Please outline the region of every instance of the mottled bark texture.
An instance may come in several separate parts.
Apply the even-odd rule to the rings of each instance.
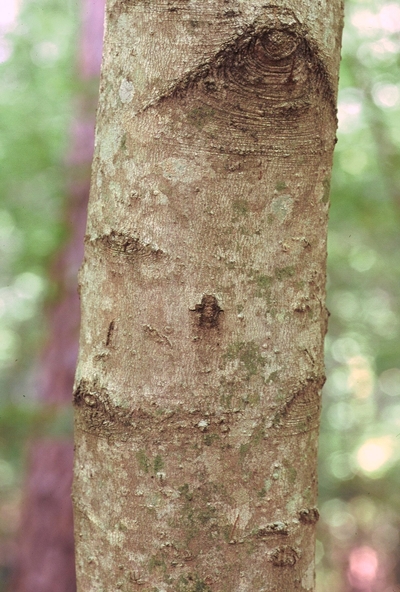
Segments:
[[[314,590],[314,530],[317,519],[316,459],[321,389],[324,381],[323,342],[326,329],[325,288],[326,232],[330,175],[336,125],[336,95],[342,15],[341,0],[275,0],[273,5],[261,0],[152,0],[109,0],[95,153],[81,289],[83,315],[79,361],[75,386],[76,450],[74,494],[79,591],[244,592]]]

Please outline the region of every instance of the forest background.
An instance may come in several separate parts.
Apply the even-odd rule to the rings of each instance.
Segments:
[[[320,517],[317,546],[317,592],[400,592],[400,298],[400,4],[388,0],[347,0],[338,110],[339,126],[331,190],[330,226],[328,244],[328,307],[331,313],[326,344],[327,381],[324,390],[320,444],[319,495]],[[97,82],[83,83],[78,73],[78,43],[81,18],[78,0],[9,0],[0,9],[0,592],[4,591],[17,554],[16,536],[23,506],[28,447],[39,438],[71,439],[73,411],[53,412],[41,401],[41,353],[50,339],[49,312],[64,295],[57,272],[59,254],[71,238],[69,182],[74,159],[70,147],[78,103],[84,94],[95,95]],[[75,275],[67,280],[75,286]]]

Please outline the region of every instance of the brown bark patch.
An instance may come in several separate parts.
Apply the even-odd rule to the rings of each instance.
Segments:
[[[73,394],[73,403],[75,408],[79,408],[80,413],[76,415],[77,423],[83,431],[93,433],[100,437],[108,437],[113,436],[125,441],[134,426],[132,418],[132,411],[117,407],[110,403],[108,395],[104,389],[98,386],[96,382],[92,383],[86,380],[82,379],[77,386]]]
[[[276,566],[280,567],[291,566],[295,565],[299,558],[299,553],[292,547],[288,545],[282,545],[272,550],[269,555],[269,560]]]
[[[257,532],[257,537],[262,539],[271,535],[282,535],[287,536],[289,531],[287,523],[281,522],[276,522],[268,524],[264,527],[259,528]]]
[[[310,377],[304,386],[295,390],[292,394],[276,413],[272,421],[274,427],[279,429],[284,427],[286,432],[290,435],[294,435],[311,431],[318,428],[319,423],[321,400],[320,393],[326,377]]]
[[[221,49],[206,62],[200,64],[142,108],[142,112],[157,104],[167,101],[167,110],[176,99],[185,102],[186,120],[192,150],[226,153],[253,154],[275,154],[288,152],[288,141],[293,151],[301,150],[303,155],[323,150],[320,132],[315,122],[336,116],[334,87],[316,47],[305,26],[299,23],[292,11],[269,6],[261,15],[245,28],[244,32],[225,43]]]
[[[317,508],[315,507],[311,507],[313,508],[306,508],[302,509],[299,511],[299,515],[300,521],[304,524],[315,524],[319,519],[319,512]]]
[[[213,295],[203,295],[201,302],[195,306],[195,310],[198,314],[198,323],[200,327],[207,328],[217,327],[220,313],[223,312],[217,301],[216,297]]]
[[[85,237],[85,242],[88,244],[99,243],[116,254],[122,255],[129,259],[133,259],[139,257],[150,257],[154,259],[158,259],[166,254],[161,248],[154,244],[151,244],[141,241],[139,237],[127,235],[128,234],[112,231],[110,233],[93,239],[89,237]]]
[[[240,421],[240,413],[226,412],[222,415],[211,414],[207,411],[207,421],[203,420],[205,411],[198,409],[184,412],[180,409],[168,409],[154,408],[150,409],[122,407],[113,404],[111,394],[95,380],[81,379],[74,390],[73,401],[77,426],[84,431],[91,433],[100,438],[113,439],[123,441],[130,439],[137,439],[146,444],[154,443],[154,434],[162,435],[162,440],[173,442],[187,436],[187,443],[197,441],[197,445],[211,446],[229,433],[231,426]]]

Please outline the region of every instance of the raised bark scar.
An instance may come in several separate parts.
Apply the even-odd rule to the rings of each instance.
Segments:
[[[194,310],[199,314],[199,326],[209,328],[218,326],[218,319],[220,314],[222,310],[218,304],[216,297],[213,295],[203,295],[201,303],[196,305]]]
[[[124,256],[127,260],[132,260],[136,257],[157,259],[167,254],[157,245],[152,243],[142,241],[139,237],[112,230],[110,233],[95,238],[85,237],[85,242],[91,244],[96,244],[98,243],[109,249],[114,253]]]
[[[116,321],[112,320],[109,325],[106,341],[106,346],[109,346],[111,343],[112,338],[115,327],[115,322]]]
[[[290,436],[311,431],[318,428],[320,412],[320,392],[325,381],[325,376],[310,376],[307,380],[301,387],[292,392],[290,396],[275,414],[271,422],[276,429],[284,428]]]
[[[269,555],[269,560],[276,566],[280,567],[291,566],[295,565],[299,559],[299,552],[294,548],[288,545],[282,545],[272,550]]]

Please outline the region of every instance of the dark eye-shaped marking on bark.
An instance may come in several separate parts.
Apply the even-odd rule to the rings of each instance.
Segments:
[[[223,47],[206,61],[194,67],[180,79],[172,82],[170,87],[144,105],[137,115],[156,105],[167,113],[176,111],[178,103],[182,103],[181,116],[185,139],[181,144],[181,150],[216,153],[265,155],[272,159],[278,156],[300,155],[307,160],[308,155],[323,154],[332,142],[330,131],[324,131],[323,122],[329,120],[335,126],[336,116],[334,85],[320,55],[318,46],[311,38],[306,27],[299,22],[291,11],[269,6],[262,14],[244,29],[242,33],[227,41]],[[177,144],[175,136],[171,138],[166,134],[164,142]]]
[[[264,117],[266,111],[272,108],[296,109],[304,107],[311,96],[319,95],[315,100],[326,99],[335,115],[335,96],[334,87],[319,55],[318,48],[309,35],[306,27],[299,22],[292,11],[275,6],[269,6],[251,23],[246,26],[241,34],[225,42],[224,46],[206,61],[197,65],[180,79],[173,81],[167,89],[142,107],[139,113],[171,97],[184,97],[194,88],[211,98],[211,102],[205,101],[209,105],[218,107],[221,112],[245,111],[256,117]],[[216,98],[214,106],[212,99],[213,93]]]

